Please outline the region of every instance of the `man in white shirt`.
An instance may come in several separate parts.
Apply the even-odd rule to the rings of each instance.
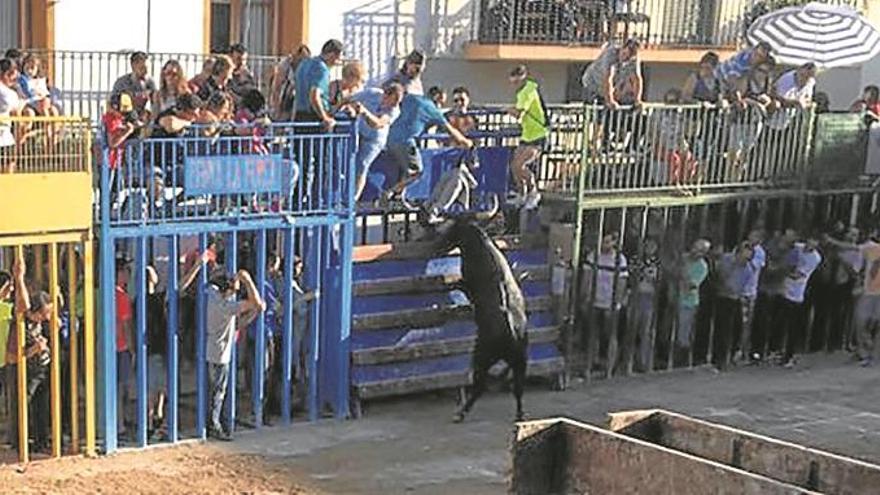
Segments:
[[[779,334],[779,341],[786,339],[783,361],[785,367],[792,367],[794,363],[794,354],[803,348],[805,339],[806,323],[804,307],[805,293],[810,277],[822,261],[822,255],[817,251],[818,243],[817,239],[810,239],[805,243],[795,243],[790,255],[793,262],[793,268],[788,274],[784,282],[784,291],[779,312],[779,321],[775,326]]]
[[[617,319],[626,297],[626,290],[628,274],[626,257],[617,249],[618,236],[614,233],[603,236],[597,260],[596,252],[590,253],[584,264],[581,286],[587,296],[583,303],[582,310],[589,314],[588,341],[589,363],[595,363],[599,356],[600,335],[608,341],[607,366],[607,376],[611,376],[615,367],[618,352]]]
[[[776,81],[773,88],[775,99],[783,106],[773,116],[768,125],[772,128],[781,130],[787,127],[796,113],[809,107],[812,103],[816,82],[816,66],[812,63],[807,63],[780,76]]]

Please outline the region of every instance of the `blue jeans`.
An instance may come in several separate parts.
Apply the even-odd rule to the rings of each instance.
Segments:
[[[356,171],[356,177],[359,179],[364,179],[371,165],[381,153],[385,144],[378,141],[372,141],[362,137],[355,157]]]
[[[220,420],[227,389],[230,367],[229,363],[224,364],[212,363],[208,362],[208,367],[211,392],[210,400],[211,408],[211,428],[215,431],[222,431],[222,425]]]

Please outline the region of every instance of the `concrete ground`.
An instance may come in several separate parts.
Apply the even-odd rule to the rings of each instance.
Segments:
[[[149,469],[152,485],[168,494],[184,487],[196,491],[231,491],[367,494],[418,493],[505,494],[508,465],[507,447],[512,430],[513,400],[508,394],[495,391],[480,401],[465,424],[451,424],[454,401],[452,393],[367,404],[363,420],[297,425],[289,429],[273,428],[240,434],[233,443],[208,443],[122,454],[107,459],[47,461],[47,468],[36,463],[23,478],[9,469],[0,470],[0,484],[8,478],[37,490],[80,491],[85,487],[103,486],[105,493],[132,487],[132,483],[114,484],[133,478],[135,469]],[[860,368],[842,355],[809,357],[793,370],[770,367],[747,367],[720,375],[706,369],[574,384],[566,392],[553,392],[536,383],[527,390],[525,401],[528,417],[567,416],[603,425],[607,411],[658,407],[871,461],[880,464],[880,368]],[[165,484],[163,473],[180,471],[183,463],[191,463],[196,474],[173,484]],[[75,482],[57,480],[65,462],[77,462],[88,471],[76,470]]]

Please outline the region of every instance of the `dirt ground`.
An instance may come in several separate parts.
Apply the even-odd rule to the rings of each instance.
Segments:
[[[302,423],[286,429],[274,427],[239,434],[233,443],[189,443],[175,447],[161,447],[96,459],[69,458],[31,463],[25,472],[12,465],[0,467],[0,489],[4,493],[222,493],[367,494],[422,493],[505,494],[508,465],[507,448],[512,430],[513,402],[507,394],[495,392],[478,402],[472,415],[463,425],[452,424],[453,397],[442,394],[368,404],[362,421]],[[646,377],[623,378],[589,384],[575,383],[566,392],[552,392],[539,384],[529,388],[525,399],[529,417],[567,416],[602,425],[606,412],[657,406],[878,463],[880,461],[880,368],[860,369],[841,355],[808,357],[797,369],[749,367],[721,375],[705,369]]]

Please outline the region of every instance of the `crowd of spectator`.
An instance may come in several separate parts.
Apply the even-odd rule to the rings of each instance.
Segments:
[[[641,372],[707,363],[722,371],[736,365],[776,363],[791,368],[803,352],[848,350],[862,366],[871,366],[876,356],[876,327],[880,322],[880,272],[876,269],[880,258],[877,230],[866,234],[838,223],[824,233],[800,234],[793,229],[775,232],[769,239],[762,228],[754,229],[730,251],[716,247],[706,238],[697,238],[684,253],[676,252],[666,238],[649,235],[638,245],[621,243],[616,233],[605,234],[597,251],[587,250],[583,267],[579,310],[583,324],[576,337],[577,347],[586,353],[588,364],[608,374]]]

